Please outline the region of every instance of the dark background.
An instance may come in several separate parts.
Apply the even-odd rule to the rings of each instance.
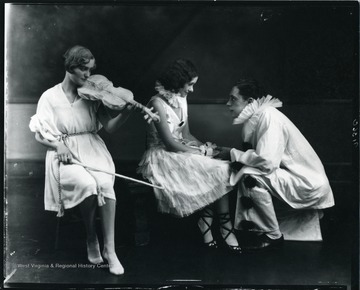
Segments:
[[[9,130],[9,158],[42,159],[44,155],[44,148],[34,142],[27,126],[31,115],[35,113],[36,104],[41,94],[48,88],[62,81],[64,76],[63,53],[73,45],[80,44],[90,48],[96,58],[97,66],[96,73],[105,75],[116,85],[133,90],[136,99],[145,105],[154,92],[153,87],[157,74],[168,62],[178,57],[190,58],[198,68],[200,77],[194,93],[189,96],[190,123],[193,133],[204,141],[209,140],[229,146],[238,146],[238,128],[231,127],[231,119],[224,106],[231,87],[239,78],[250,76],[258,79],[271,95],[281,99],[284,103],[283,111],[289,116],[309,140],[324,162],[351,162],[351,134],[353,118],[357,116],[358,80],[357,8],[354,2],[245,3],[233,2],[161,3],[143,4],[99,5],[11,5],[7,19],[6,39],[7,91]],[[115,159],[138,160],[143,150],[145,124],[137,114],[115,135],[104,137]]]
[[[24,233],[30,231],[34,235],[29,217],[19,201],[25,199],[27,204],[37,204],[30,211],[40,213],[31,217],[43,223],[43,187],[45,147],[36,142],[28,127],[30,118],[35,112],[38,99],[45,90],[61,82],[64,76],[63,55],[68,48],[76,44],[87,46],[95,55],[97,66],[95,73],[103,74],[116,85],[132,90],[137,101],[146,104],[154,92],[153,88],[158,72],[170,61],[178,57],[190,58],[199,69],[199,78],[194,93],[188,96],[191,132],[201,140],[214,142],[221,145],[238,147],[241,143],[238,125],[234,126],[225,105],[231,87],[240,77],[256,77],[272,95],[283,101],[282,111],[293,121],[312,145],[322,160],[335,196],[336,206],[326,212],[328,231],[333,231],[332,225],[343,225],[352,240],[348,241],[355,249],[354,268],[358,270],[358,163],[357,130],[359,92],[358,55],[359,6],[357,2],[336,1],[330,2],[221,2],[135,2],[100,4],[47,4],[15,4],[7,6],[5,21],[5,51],[6,75],[5,90],[5,175],[5,193],[9,200],[15,201],[8,213],[8,224],[22,238],[8,236],[12,248],[22,242]],[[133,174],[145,148],[145,124],[140,114],[133,114],[119,131],[111,135],[100,132],[114,158],[118,173]],[[30,183],[35,194],[26,190]],[[126,204],[119,202],[122,212]]]
[[[117,85],[132,89],[139,101],[146,102],[151,94],[154,81],[161,67],[176,57],[190,58],[199,68],[200,80],[190,102],[205,99],[207,103],[226,98],[230,87],[238,78],[248,75],[257,78],[274,95],[284,100],[298,103],[308,99],[315,100],[335,99],[350,100],[357,94],[356,75],[357,70],[356,55],[356,7],[349,2],[328,4],[319,3],[245,4],[231,2],[226,4],[201,3],[122,5],[11,5],[7,47],[9,91],[9,102],[36,102],[43,91],[62,80],[64,74],[62,54],[72,45],[80,44],[90,48],[96,58],[98,67],[95,73],[104,74]]]

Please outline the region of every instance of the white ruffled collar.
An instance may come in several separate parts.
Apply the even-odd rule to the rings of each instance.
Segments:
[[[171,107],[177,108],[180,107],[180,100],[181,96],[180,93],[175,93],[164,89],[160,82],[157,81],[155,85],[155,90],[163,97],[164,97]]]
[[[279,99],[275,98],[274,98],[270,95],[265,96],[267,97],[263,97],[259,99],[254,100],[253,102],[248,104],[239,115],[238,117],[233,120],[233,124],[240,124],[244,123],[248,120],[254,115],[260,112],[269,107],[282,107],[282,103]]]

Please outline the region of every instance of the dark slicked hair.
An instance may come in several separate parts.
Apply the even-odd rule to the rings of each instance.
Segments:
[[[89,63],[90,60],[95,59],[93,55],[90,50],[84,47],[79,45],[75,45],[66,51],[64,55],[63,54],[64,59],[64,63],[66,71],[73,73],[73,69]]]
[[[194,64],[190,60],[184,59],[177,59],[168,66],[161,74],[157,81],[160,82],[164,89],[177,93],[180,89],[184,87],[185,84],[189,82],[194,78],[198,76],[197,70]]]
[[[260,98],[264,96],[264,91],[263,89],[258,83],[255,79],[250,78],[240,79],[234,86],[238,88],[240,96],[243,96],[244,100],[246,100],[250,98],[256,99]]]

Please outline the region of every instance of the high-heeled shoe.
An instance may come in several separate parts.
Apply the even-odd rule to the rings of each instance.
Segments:
[[[115,253],[111,254],[111,256],[108,254],[106,250],[104,250],[103,253],[103,258],[107,260],[109,267],[110,274],[111,273],[115,275],[120,275],[124,274],[124,269],[117,257]]]
[[[89,244],[88,240],[87,243],[87,254],[89,262],[93,264],[99,264],[103,263],[103,260],[100,253],[100,248],[98,240],[96,239],[97,240],[93,243]]]
[[[234,229],[233,227],[230,229],[225,226],[227,223],[231,221],[230,214],[228,213],[223,213],[218,215],[219,217],[219,224],[220,228],[227,231],[225,238],[220,230],[220,234],[222,238],[222,243],[221,243],[224,248],[230,252],[236,254],[241,254],[242,252],[242,248],[239,246],[237,246],[229,245],[226,241],[231,234],[234,234]]]
[[[206,208],[203,210],[198,222],[198,226],[199,226],[202,236],[205,237],[206,234],[210,231],[211,231],[211,224],[208,223],[206,219],[207,218],[213,218],[213,212],[211,208]],[[218,247],[218,246],[215,240],[213,239],[209,242],[203,242],[204,246],[209,249],[217,249]],[[207,227],[205,231],[203,233],[200,226],[199,225],[199,223],[200,221],[204,222]]]

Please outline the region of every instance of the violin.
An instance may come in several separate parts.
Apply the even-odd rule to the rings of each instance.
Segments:
[[[146,113],[145,119],[156,122],[159,122],[160,120],[158,113],[152,112],[152,108],[150,109],[134,100],[133,94],[130,90],[120,87],[114,87],[112,82],[102,75],[96,74],[92,75],[88,78],[83,86],[78,88],[78,93],[80,97],[85,99],[94,101],[101,100],[103,104],[111,109],[116,110],[121,110],[125,108],[128,104],[135,105],[141,109]]]

